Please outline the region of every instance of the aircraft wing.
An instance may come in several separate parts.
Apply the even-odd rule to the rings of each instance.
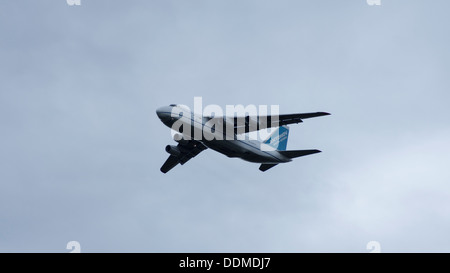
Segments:
[[[285,114],[276,116],[269,115],[265,116],[253,116],[237,117],[231,118],[234,123],[235,133],[246,133],[263,129],[297,123],[301,123],[303,119],[323,116],[331,114],[324,112],[313,112],[311,113]]]
[[[192,140],[185,140],[181,142],[176,146],[172,146],[168,145],[166,148],[166,152],[172,153],[161,168],[161,172],[166,173],[169,171],[179,163],[182,165],[184,164],[192,158],[199,154],[199,153],[207,148],[205,145],[198,141]]]

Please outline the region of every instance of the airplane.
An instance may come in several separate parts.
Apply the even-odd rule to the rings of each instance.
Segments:
[[[165,150],[170,155],[160,169],[161,173],[166,173],[179,164],[183,165],[188,161],[203,151],[209,148],[232,158],[240,158],[247,161],[261,164],[259,170],[264,172],[281,163],[288,163],[294,158],[322,152],[316,149],[304,150],[286,150],[289,131],[288,125],[301,123],[304,119],[329,115],[329,113],[321,112],[290,114],[281,114],[276,116],[266,115],[236,117],[219,116],[215,117],[195,114],[183,105],[172,104],[164,106],[157,109],[156,114],[163,123],[177,132],[173,138],[179,145],[166,145]],[[244,139],[238,135],[268,128],[276,128],[272,134],[264,141]],[[199,137],[195,138],[196,130],[204,133]],[[212,120],[217,125],[210,126]],[[173,126],[177,122],[179,126]]]

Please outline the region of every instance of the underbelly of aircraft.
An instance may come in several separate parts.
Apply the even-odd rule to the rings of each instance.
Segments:
[[[280,163],[280,160],[274,156],[268,153],[265,153],[253,146],[239,141],[231,141],[215,140],[213,141],[202,141],[206,146],[212,149],[229,157],[237,157],[242,159],[246,161],[258,163]]]

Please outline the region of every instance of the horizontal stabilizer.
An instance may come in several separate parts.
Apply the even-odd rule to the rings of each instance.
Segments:
[[[330,113],[324,112],[313,112],[315,113],[310,113],[296,114],[297,117],[301,119],[304,119],[318,117],[323,116],[330,115]]]
[[[282,151],[278,151],[278,152],[287,157],[291,158],[295,158],[308,155],[318,153],[322,151],[315,149],[311,149],[313,150],[298,150]]]
[[[264,172],[265,171],[266,171],[271,168],[279,164],[261,164],[260,168],[258,169]]]

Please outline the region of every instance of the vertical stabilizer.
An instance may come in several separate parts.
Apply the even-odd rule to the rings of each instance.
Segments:
[[[287,147],[287,144],[289,132],[289,127],[287,126],[281,126],[276,129],[263,143],[271,146],[276,149],[280,151],[285,151]]]

